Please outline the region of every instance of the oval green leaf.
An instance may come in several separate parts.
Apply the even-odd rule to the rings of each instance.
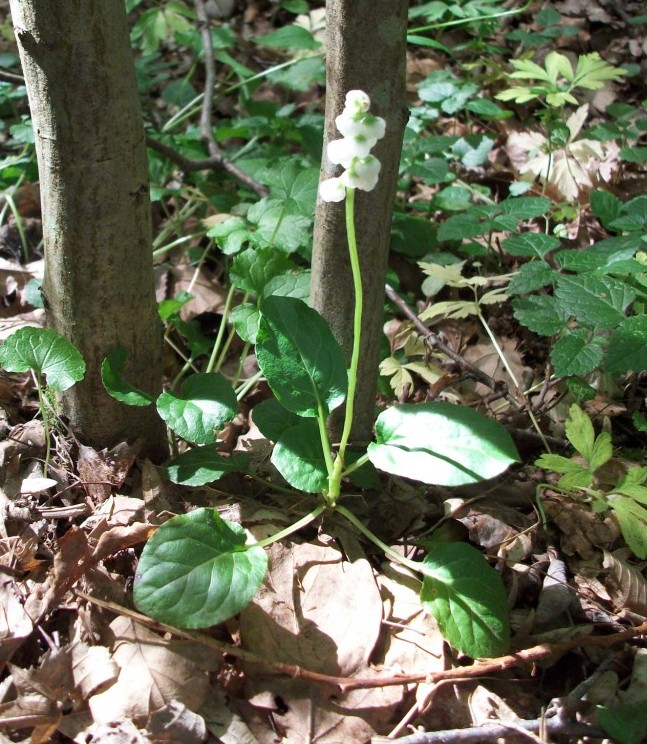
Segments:
[[[145,546],[137,568],[134,587],[134,598],[137,608],[156,620],[179,627],[200,628],[216,625],[239,613],[253,598],[261,583],[267,570],[268,561],[265,551],[261,547],[245,545],[246,535],[241,525],[221,519],[216,510],[203,508],[172,518],[161,526]]]
[[[435,618],[445,639],[456,649],[474,658],[499,656],[507,652],[510,639],[510,629],[506,593],[500,576],[488,563],[477,549],[466,543],[439,544],[427,555],[421,564],[423,579],[420,595],[422,607]]]
[[[271,462],[290,485],[294,488],[309,493],[319,493],[326,488],[328,477],[327,469],[319,429],[315,421],[305,420],[283,432],[276,443],[271,458]]]
[[[210,444],[216,441],[217,432],[237,414],[237,399],[232,387],[222,375],[214,373],[198,373],[187,378],[182,387],[183,398],[168,392],[161,394],[157,401],[157,409],[161,417],[172,431],[188,441],[199,444]]]
[[[277,442],[280,437],[284,432],[300,423],[300,417],[284,408],[275,398],[269,398],[256,405],[252,410],[252,419],[264,437],[273,442]]]
[[[86,365],[78,349],[55,330],[31,327],[23,327],[7,338],[0,349],[0,366],[10,372],[24,372],[32,370],[38,375],[45,374],[47,383],[50,388],[62,392],[70,388],[84,377]]]
[[[213,447],[207,446],[189,450],[172,459],[166,467],[167,474],[170,481],[179,484],[197,487],[216,481],[228,473],[237,472],[246,472],[249,466],[249,459],[247,455],[237,453],[227,458],[214,451]]]
[[[369,458],[378,469],[397,475],[436,485],[455,486],[478,482],[498,475],[519,458],[511,437],[502,425],[466,407],[441,402],[422,404],[406,404],[394,406],[381,413],[376,422],[376,442],[368,445]]]
[[[317,417],[320,404],[325,415],[343,403],[347,389],[347,375],[346,364],[342,350],[325,321],[317,312],[298,299],[287,297],[273,296],[266,299],[261,307],[261,320],[257,338],[256,351],[258,363],[270,386],[280,403],[288,410],[305,417]]]
[[[136,388],[125,380],[122,373],[127,357],[128,351],[123,347],[118,347],[107,356],[102,363],[101,372],[102,381],[105,389],[115,399],[128,405],[144,407],[153,403],[154,397]]]

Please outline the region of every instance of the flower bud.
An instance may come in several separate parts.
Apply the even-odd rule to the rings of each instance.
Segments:
[[[340,178],[330,178],[321,182],[319,186],[319,195],[323,201],[332,202],[340,202],[346,197],[346,188]]]

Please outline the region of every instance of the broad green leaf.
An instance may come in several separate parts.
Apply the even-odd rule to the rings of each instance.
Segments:
[[[31,327],[23,327],[7,338],[0,348],[0,366],[10,372],[24,372],[33,370],[38,375],[46,375],[47,386],[62,393],[84,378],[86,364],[80,353],[75,346],[64,338],[56,330]]]
[[[414,163],[408,170],[409,175],[415,177],[420,178],[428,185],[433,185],[445,182],[449,180],[453,180],[453,175],[447,180],[447,177],[450,173],[448,161],[443,158],[429,158],[419,162]]]
[[[252,41],[260,45],[280,48],[292,50],[313,50],[319,48],[321,45],[313,36],[309,31],[301,26],[293,25],[284,26],[275,31],[260,37],[252,38]]]
[[[523,232],[512,236],[506,239],[502,243],[502,248],[513,256],[532,257],[537,257],[542,258],[549,252],[554,250],[560,246],[560,241],[556,237],[542,233]]]
[[[551,336],[560,332],[564,327],[568,318],[553,296],[542,295],[512,300],[515,318],[523,325],[536,333],[546,336]]]
[[[645,716],[645,700],[635,703],[609,707],[597,705],[596,718],[598,723],[611,740],[620,744],[639,744],[644,741],[647,736],[647,716]]]
[[[601,241],[589,247],[585,250],[568,250],[556,252],[554,256],[556,263],[565,270],[581,273],[592,272],[600,273],[621,272],[628,268],[633,274],[643,269],[632,259],[639,245],[635,236],[624,236],[617,238],[612,238]]]
[[[309,269],[304,270],[292,269],[284,273],[274,276],[267,282],[264,288],[264,296],[268,297],[272,295],[293,297],[309,303],[311,272]]]
[[[236,332],[243,341],[254,344],[256,340],[260,319],[260,314],[256,305],[251,303],[244,303],[233,308],[229,315],[229,319]]]
[[[483,235],[487,232],[487,227],[480,221],[478,216],[473,213],[469,212],[470,213],[454,215],[441,224],[438,233],[438,241],[460,241]]]
[[[423,580],[420,596],[423,608],[435,618],[444,637],[454,648],[473,658],[501,656],[508,651],[510,640],[510,631],[506,593],[500,576],[487,562],[479,551],[466,543],[450,543],[436,546],[424,559],[421,565]]]
[[[163,524],[145,546],[138,564],[134,587],[134,601],[138,609],[156,620],[178,627],[201,628],[219,624],[239,613],[253,598],[267,571],[267,555],[261,547],[246,546],[246,533],[241,525],[221,519],[216,510],[203,508],[173,518]]]
[[[523,221],[529,220],[543,215],[552,207],[552,201],[544,197],[516,197],[505,199],[497,205],[505,214]]]
[[[487,119],[492,119],[496,120],[510,118],[513,114],[513,112],[503,109],[492,101],[482,98],[478,98],[467,103],[466,108],[467,110],[480,116]]]
[[[257,246],[261,248],[271,248],[280,250],[287,254],[293,253],[297,250],[310,244],[311,236],[312,218],[299,213],[299,209],[294,203],[280,199],[263,199],[250,207],[247,214],[247,219],[256,227],[250,234],[250,240]]]
[[[647,370],[647,316],[642,314],[625,318],[612,333],[610,338],[605,361],[605,370],[612,374],[622,374],[630,371],[641,372]]]
[[[369,459],[380,470],[431,484],[453,486],[476,482],[499,475],[512,463],[518,461],[518,455],[508,432],[498,423],[466,407],[441,402],[437,403],[395,405],[381,413],[376,422],[376,441],[368,446]]]
[[[277,442],[280,437],[284,432],[300,423],[301,419],[298,415],[292,413],[286,409],[274,398],[269,398],[256,405],[252,410],[251,414],[253,422],[258,428],[263,436],[272,442]]]
[[[548,264],[543,261],[532,261],[521,266],[514,275],[508,286],[507,291],[510,295],[530,293],[547,286],[551,285],[555,277],[555,273]]]
[[[242,217],[232,217],[224,221],[216,224],[207,230],[207,235],[215,240],[219,248],[227,255],[233,255],[239,252],[243,246],[249,239],[249,228],[247,223]]]
[[[546,70],[536,63],[535,63],[530,60],[511,60],[511,65],[515,68],[515,72],[511,73],[508,77],[515,79],[542,80],[546,82],[552,82],[550,76]]]
[[[635,292],[625,283],[606,276],[601,277],[586,275],[573,276],[561,275],[558,279],[554,295],[564,311],[576,319],[581,326],[593,329],[607,329],[615,327],[624,319],[624,312],[627,307],[635,298]]]
[[[171,482],[183,485],[198,487],[216,481],[228,473],[239,472],[246,472],[249,467],[249,459],[245,454],[235,453],[230,457],[224,457],[216,452],[212,446],[206,446],[191,449],[173,458],[166,467],[167,474]]]
[[[622,202],[613,193],[597,189],[590,194],[590,205],[593,212],[600,221],[604,227],[609,227],[610,223],[618,216]]]
[[[261,307],[261,320],[257,339],[256,352],[258,363],[276,397],[285,408],[301,416],[316,417],[321,408],[326,415],[344,402],[347,389],[347,374],[345,358],[329,327],[320,315],[301,301],[293,298],[272,296],[266,299]]]
[[[608,498],[608,502],[619,524],[623,536],[627,544],[637,558],[643,560],[647,558],[647,510],[631,498],[612,493]]]
[[[326,488],[328,476],[318,425],[315,420],[303,420],[295,426],[284,431],[277,440],[271,458],[271,462],[287,482],[295,489],[309,493],[319,493]]]
[[[575,331],[558,340],[552,348],[550,357],[554,367],[555,374],[559,376],[585,375],[597,369],[602,361],[603,351],[598,339],[590,339],[588,333]]]
[[[157,410],[170,429],[179,436],[191,442],[199,444],[209,444],[215,442],[217,432],[236,415],[238,408],[236,396],[230,384],[222,375],[214,373],[196,373],[187,378],[182,386],[182,398],[170,392],[161,393],[157,402]]]
[[[123,347],[118,347],[105,358],[102,364],[101,371],[102,380],[105,390],[114,398],[128,405],[137,406],[148,406],[154,401],[154,397],[136,388],[126,381],[123,376],[123,369],[129,352]]]
[[[296,207],[299,214],[311,217],[315,209],[319,175],[319,168],[305,168],[297,159],[283,159],[273,163],[259,175],[258,180],[270,187],[272,198],[284,201],[291,200]]]
[[[233,259],[229,273],[230,280],[235,287],[258,297],[262,297],[266,284],[274,277],[295,268],[293,262],[282,253],[270,248],[250,248],[241,252]]]

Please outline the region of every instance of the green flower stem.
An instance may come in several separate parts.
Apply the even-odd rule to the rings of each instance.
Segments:
[[[346,227],[355,296],[353,331],[353,345],[348,376],[348,392],[346,402],[344,421],[339,448],[332,472],[329,476],[328,497],[331,504],[335,504],[341,489],[341,480],[344,470],[345,454],[353,423],[355,394],[357,382],[360,353],[361,329],[363,306],[363,292],[354,218],[355,189],[349,188],[346,195]]]
[[[231,307],[235,291],[233,284],[230,288],[226,298],[225,307],[222,315],[222,319],[214,345],[209,362],[205,371],[208,372],[213,372],[216,366],[216,362],[224,336]]]
[[[400,554],[384,543],[375,535],[351,512],[341,505],[336,505],[336,512],[342,515],[350,522],[375,545],[381,549],[384,553],[396,562],[408,568],[418,574],[424,574],[424,570],[419,562],[413,561]]]
[[[312,511],[292,525],[277,533],[254,544],[254,547],[259,547],[263,548],[273,543],[283,539],[311,523],[328,508],[328,504],[323,503],[319,505]]]
[[[369,462],[369,458],[368,454],[365,454],[360,457],[354,462],[345,469],[342,474],[345,477],[356,471]]]
[[[40,411],[43,423],[46,448],[45,458],[43,470],[44,477],[47,477],[48,473],[49,464],[51,456],[51,441],[49,421],[49,414],[46,409],[44,393],[39,375],[36,373],[33,374],[36,384]]]
[[[336,462],[333,462],[332,453],[332,449],[326,426],[327,419],[326,412],[321,401],[318,401],[318,410],[317,421],[328,475],[329,479],[329,484],[335,470]],[[335,499],[340,494],[336,493]],[[330,495],[330,489],[327,497]],[[330,503],[334,504],[334,500]]]

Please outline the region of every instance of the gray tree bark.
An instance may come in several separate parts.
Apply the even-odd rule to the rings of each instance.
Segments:
[[[137,387],[155,395],[161,390],[161,330],[155,302],[152,267],[150,204],[145,139],[123,0],[11,0],[11,12],[24,72],[34,128],[40,180],[45,252],[45,273],[43,292],[49,324],[77,346],[87,363],[86,378],[61,396],[61,410],[81,440],[95,447],[111,446],[121,440],[143,440],[145,454],[158,461],[167,455],[164,426],[153,407],[135,408],[123,405],[107,395],[101,383],[100,368],[104,357],[118,345],[127,348],[129,355],[125,376]]]
[[[385,289],[392,212],[404,129],[408,116],[406,105],[406,32],[408,0],[326,0],[326,58],[327,80],[325,142],[342,137],[336,130],[334,119],[343,110],[346,93],[354,89],[364,90],[371,98],[371,113],[386,119],[386,135],[372,151],[382,164],[378,185],[373,192],[357,191],[355,204],[357,237],[363,281],[364,311],[359,377],[352,439],[365,440],[372,438]],[[353,287],[347,247],[344,204],[319,201],[316,212],[313,249],[311,302],[327,321],[349,360],[353,341]],[[322,180],[337,175],[339,168],[328,162],[324,148],[321,173]],[[341,417],[336,410],[331,422],[333,436],[339,433]]]

